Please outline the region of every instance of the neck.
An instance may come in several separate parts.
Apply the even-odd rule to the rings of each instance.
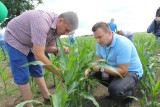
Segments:
[[[109,47],[111,45],[113,37],[113,32],[112,34],[109,39],[110,39],[110,41],[107,45],[106,43],[107,47]]]

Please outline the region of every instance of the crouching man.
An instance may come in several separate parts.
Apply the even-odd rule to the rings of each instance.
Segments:
[[[97,42],[96,47],[96,54],[97,58],[99,58],[107,60],[108,64],[116,69],[120,75],[121,74],[123,77],[122,79],[118,74],[107,68],[100,67],[96,67],[92,63],[93,67],[92,69],[87,69],[85,72],[85,76],[88,76],[90,72],[95,72],[94,77],[95,77],[100,80],[102,84],[108,87],[109,94],[110,95],[105,98],[114,99],[116,100],[114,101],[120,101],[122,107],[127,107],[131,104],[133,99],[132,99],[126,96],[134,96],[134,88],[139,81],[143,74],[143,71],[141,62],[135,47],[131,41],[127,38],[116,34],[111,31],[108,24],[104,22],[97,22],[92,28],[93,33],[95,38]]]

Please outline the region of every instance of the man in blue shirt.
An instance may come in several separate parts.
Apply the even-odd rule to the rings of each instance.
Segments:
[[[107,60],[107,64],[115,68],[117,72],[123,76],[123,78],[122,78],[116,73],[112,70],[106,67],[99,67],[92,63],[93,68],[91,69],[87,69],[85,72],[85,76],[89,75],[90,72],[95,72],[94,76],[101,81],[102,84],[108,87],[109,94],[111,94],[106,98],[112,98],[120,102],[123,107],[128,107],[131,103],[133,99],[126,97],[129,96],[134,96],[134,88],[139,81],[143,74],[143,70],[141,62],[135,47],[131,41],[125,37],[112,32],[107,23],[103,22],[97,22],[92,28],[93,33],[95,38],[97,42],[96,47],[96,57],[99,58]]]
[[[71,31],[73,32],[69,32],[68,35],[68,42],[70,46],[75,42],[75,38],[74,37],[75,31]]]
[[[117,32],[117,26],[114,22],[114,18],[113,17],[109,23],[109,26],[112,32]]]

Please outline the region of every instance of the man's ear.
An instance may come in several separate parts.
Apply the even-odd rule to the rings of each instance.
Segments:
[[[112,35],[112,31],[110,30],[106,31],[110,34],[108,35]]]
[[[63,18],[59,18],[58,21],[59,22],[63,22],[65,20]]]

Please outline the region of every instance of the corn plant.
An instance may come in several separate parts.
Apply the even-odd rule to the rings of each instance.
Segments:
[[[97,80],[92,80],[88,77],[84,77],[84,73],[85,69],[90,68],[91,68],[90,63],[98,61],[94,59],[95,52],[95,38],[94,40],[92,36],[88,37],[84,37],[76,38],[78,41],[74,44],[70,46],[68,45],[70,49],[70,54],[64,54],[64,52],[62,46],[63,44],[67,44],[64,38],[64,40],[58,42],[61,48],[60,53],[55,57],[54,55],[51,59],[52,63],[57,67],[60,68],[59,73],[65,81],[63,84],[61,81],[57,80],[58,84],[56,88],[56,93],[51,95],[50,100],[51,98],[51,103],[53,107],[76,107],[83,106],[83,102],[85,98],[86,99],[91,100],[94,104],[95,106],[99,107],[99,105],[91,93],[94,88],[94,82]],[[156,76],[157,72],[157,68],[155,66],[156,61],[152,61],[151,59],[156,55],[155,50],[159,49],[158,42],[155,40],[153,35],[144,33],[138,34],[138,33],[134,35],[134,41],[133,39],[134,45],[135,45],[139,55],[144,71],[143,77],[140,83],[140,90],[143,95],[139,100],[140,105],[143,107],[159,107],[160,103],[156,98],[160,95],[160,80],[158,80]],[[95,66],[101,66],[106,67],[110,69],[114,69],[113,68],[107,65],[102,63]],[[38,64],[43,65],[42,63],[37,61],[38,62],[30,63],[31,64]],[[117,73],[115,69],[113,71]],[[55,79],[53,76],[54,82],[53,80],[54,83]],[[54,68],[52,64],[51,66]]]
[[[94,43],[92,44],[90,44],[86,42],[85,41],[86,38],[82,38],[84,42],[81,41],[78,45],[79,41],[77,39],[77,43],[70,47],[72,51],[71,51],[69,55],[64,54],[61,43],[61,41],[59,41],[61,49],[60,52],[59,68],[65,73],[59,72],[64,79],[65,81],[65,83],[59,83],[57,88],[56,89],[56,94],[55,94],[51,96],[52,106],[55,107],[78,107],[83,105],[83,100],[86,99],[91,100],[95,106],[99,107],[99,105],[95,99],[91,94],[91,90],[87,90],[90,89],[94,89],[94,81],[91,81],[90,78],[86,77],[84,77],[84,73],[85,69],[90,68],[89,64],[94,62],[95,61],[94,57],[95,53],[94,51],[91,51],[95,48],[91,48],[90,49],[91,45],[94,47],[95,46],[95,42],[91,41]],[[96,66],[104,66],[110,69],[115,69],[111,67],[106,65],[107,64],[100,64]],[[113,71],[117,72],[116,70]],[[86,84],[87,82],[87,86]],[[91,88],[88,88],[89,87]]]
[[[8,75],[5,69],[7,68],[2,68],[1,66],[0,71],[0,77],[2,78],[2,82],[4,87],[4,91],[7,96],[8,91],[7,90],[7,83]]]
[[[61,71],[65,72],[62,74],[61,72],[61,76],[64,78],[65,82],[64,85],[62,82],[61,84],[59,83],[58,92],[55,93],[57,94],[53,96],[53,105],[58,105],[53,107],[63,107],[65,103],[65,107],[67,105],[71,107],[74,106],[76,107],[81,105],[82,107],[82,100],[83,100],[81,96],[84,94],[80,95],[80,94],[85,91],[84,88],[85,81],[88,80],[82,75],[84,75],[84,71],[88,65],[89,62],[93,59],[94,53],[95,52],[90,52],[89,54],[84,52],[79,53],[78,51],[80,51],[80,48],[72,47],[70,47],[74,50],[68,55],[64,54],[61,43],[61,41],[59,41],[61,47],[60,54],[59,66],[61,70]],[[62,100],[64,95],[65,96],[68,98],[66,100]],[[87,52],[87,48],[83,47],[85,48],[81,49]],[[96,104],[98,104],[95,106],[99,106],[98,103],[95,103],[96,100],[92,101]],[[57,104],[56,99],[59,103]],[[60,97],[61,99],[58,98]],[[57,97],[54,97],[55,96]]]
[[[156,70],[154,66],[153,66],[154,64],[150,62],[150,58],[155,55],[155,50],[158,48],[157,41],[154,41],[156,40],[152,38],[153,35],[143,34],[139,35],[136,36],[138,36],[137,39],[134,40],[134,43],[136,47],[141,61],[143,66],[144,72],[143,77],[141,81],[141,92],[143,93],[143,97],[140,99],[139,100],[140,103],[142,107],[155,107],[159,104],[156,100],[156,97],[159,95],[160,91],[160,85],[159,81],[156,81]]]
[[[85,90],[84,86],[85,81],[89,78],[85,78],[84,75],[84,71],[93,58],[94,54],[94,52],[90,52],[89,54],[83,53],[81,52],[79,55],[78,50],[74,50],[73,51],[73,52],[71,51],[70,55],[65,55],[63,51],[61,43],[60,42],[61,50],[59,56],[59,65],[60,71],[58,71],[59,73],[65,81],[65,83],[61,83],[60,80],[56,90],[56,94],[50,96],[54,96],[52,97],[51,97],[54,107],[63,107],[68,105],[70,107],[75,107],[82,106],[82,104],[83,96],[93,101],[94,104],[98,107],[99,107],[98,103],[96,101],[93,96],[91,96],[88,92],[84,92]],[[40,63],[41,62],[37,61],[35,62],[31,62],[27,64],[26,64],[22,66],[26,66],[30,64],[35,64],[33,65],[40,64]],[[87,50],[88,49],[84,47],[79,50],[79,51],[83,51],[81,50],[88,52]],[[55,67],[51,65],[52,69],[53,68]],[[71,47],[73,48],[75,49],[75,47]],[[43,63],[41,63],[41,65],[43,65]],[[86,93],[86,95],[83,94]],[[93,89],[92,87],[91,89]],[[67,96],[67,100],[66,98]],[[55,106],[56,105],[58,106]]]
[[[29,84],[30,82],[31,91],[33,95],[33,99],[35,97],[37,90],[37,86],[35,82],[33,77],[30,77]]]

